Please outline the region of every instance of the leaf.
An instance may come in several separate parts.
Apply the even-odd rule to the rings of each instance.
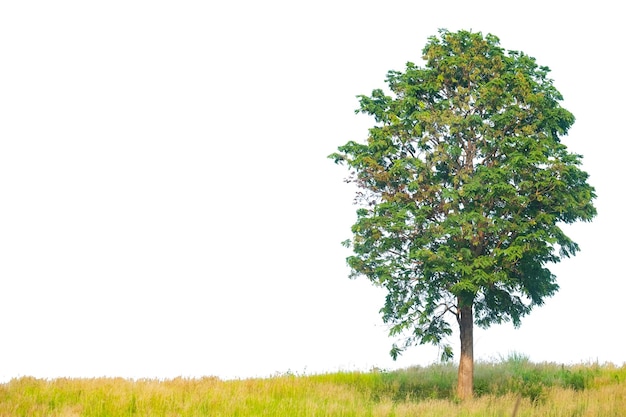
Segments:
[[[402,352],[402,348],[401,350],[396,344],[393,344],[391,351],[390,349],[390,354],[391,358],[395,361]]]
[[[449,345],[445,345],[442,350],[440,360],[445,363],[449,362],[453,359],[454,355],[452,347]]]

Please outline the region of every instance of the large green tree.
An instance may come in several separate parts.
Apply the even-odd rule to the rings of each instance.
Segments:
[[[580,168],[582,156],[569,152],[561,140],[573,123],[575,117],[560,105],[562,97],[548,77],[549,69],[524,53],[502,49],[496,36],[466,31],[452,32],[443,30],[429,39],[423,51],[424,68],[407,62],[405,72],[389,71],[387,77],[388,92],[378,88],[369,96],[361,95],[359,112],[373,116],[375,121],[365,143],[350,141],[329,157],[349,168],[349,180],[357,185],[357,222],[352,226],[353,239],[344,242],[355,253],[347,259],[353,276],[363,276],[387,290],[386,301],[381,311],[391,335],[400,336],[403,343],[392,348],[393,358],[411,344],[430,343],[443,347],[444,357],[452,358],[452,350],[446,341],[455,320],[459,327],[461,346],[457,392],[460,399],[473,396],[473,327],[511,321],[517,328],[521,318],[558,290],[555,276],[547,266],[576,253],[580,248],[563,231],[561,226],[580,220],[589,221],[595,216],[594,188],[587,183],[588,174]]]

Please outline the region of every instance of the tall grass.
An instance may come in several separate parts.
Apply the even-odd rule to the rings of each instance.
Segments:
[[[436,417],[511,416],[516,402],[520,400],[517,417],[552,416],[626,416],[626,367],[592,364],[569,366],[553,364],[534,364],[522,355],[513,355],[496,363],[477,363],[475,375],[476,399],[459,403],[454,396],[456,369],[453,365],[435,365],[390,372],[374,371],[368,373],[348,372],[306,376],[284,375],[266,379],[223,381],[216,378],[157,380],[128,380],[116,378],[42,380],[28,377],[16,379],[0,386],[0,417],[26,416],[75,417],[159,416],[168,417],[199,416],[371,416],[417,416]]]

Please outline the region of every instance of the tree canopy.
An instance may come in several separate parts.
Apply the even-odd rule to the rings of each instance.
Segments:
[[[509,321],[518,327],[522,318],[558,290],[556,278],[547,266],[577,253],[580,247],[563,232],[562,225],[594,218],[594,188],[587,183],[588,174],[581,169],[581,155],[570,153],[561,140],[575,121],[574,116],[559,104],[564,99],[549,77],[549,67],[539,66],[535,59],[521,52],[503,50],[496,36],[466,31],[452,32],[440,29],[439,36],[430,37],[423,51],[424,67],[408,62],[404,71],[389,71],[386,78],[387,89],[374,89],[370,95],[360,95],[358,112],[373,116],[375,122],[365,142],[349,141],[329,157],[350,169],[348,180],[359,186],[355,202],[359,205],[352,239],[343,243],[354,251],[347,260],[353,277],[363,276],[388,291],[381,313],[393,336],[402,336],[404,342],[391,348],[394,358],[405,348],[420,342],[442,346],[445,359],[453,355],[445,338],[453,333],[449,318],[456,318],[461,331],[462,357],[474,322],[482,327]]]

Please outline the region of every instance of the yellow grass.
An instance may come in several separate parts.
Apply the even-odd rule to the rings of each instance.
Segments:
[[[437,399],[393,398],[393,392],[388,389],[379,393],[383,376],[392,382],[387,387],[398,387],[391,374],[369,373],[341,373],[335,374],[308,376],[282,376],[265,379],[222,381],[216,378],[159,380],[128,380],[117,378],[43,380],[31,378],[20,378],[0,385],[0,417],[27,416],[31,417],[124,416],[155,416],[172,417],[195,416],[351,416],[358,417],[362,416],[481,417],[511,416],[516,402],[521,396],[513,393],[486,395],[461,403],[452,399]],[[547,388],[541,399],[522,398],[516,417],[585,417],[626,416],[626,368],[609,368],[597,372],[589,388],[580,390],[552,387]]]

